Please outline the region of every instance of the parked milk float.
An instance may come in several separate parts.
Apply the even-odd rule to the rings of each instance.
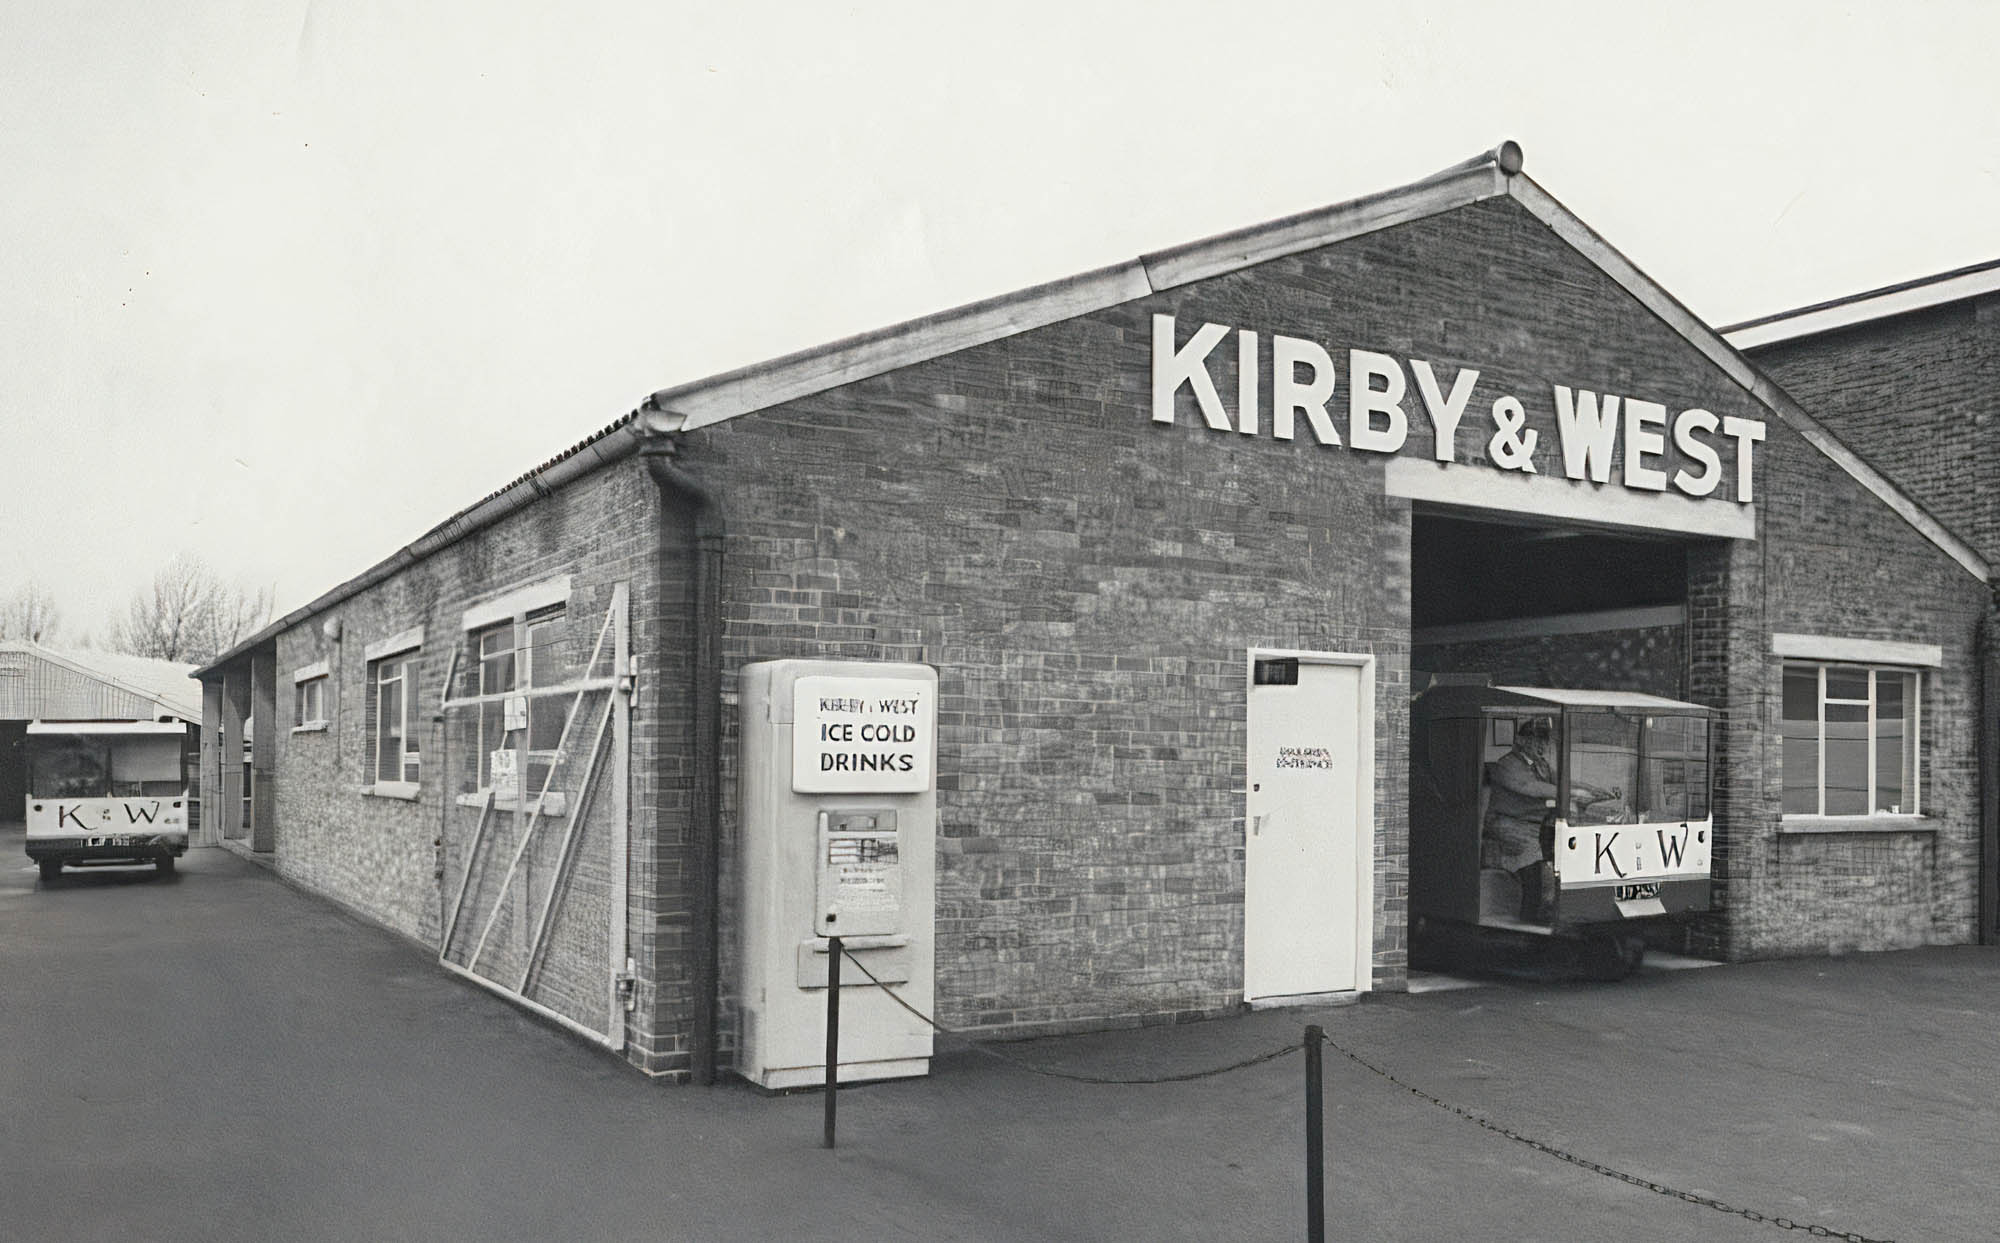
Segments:
[[[1711,709],[1647,694],[1500,686],[1439,686],[1418,695],[1412,709],[1410,896],[1413,963],[1422,966],[1489,966],[1511,949],[1560,941],[1594,978],[1620,979],[1641,965],[1650,927],[1709,909],[1713,826],[1711,808]]]

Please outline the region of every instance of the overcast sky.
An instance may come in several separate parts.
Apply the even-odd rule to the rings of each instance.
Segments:
[[[183,549],[294,608],[629,410],[655,389],[1152,250],[1415,180],[1512,138],[1526,149],[1526,171],[1698,314],[1719,325],[2000,256],[1999,5],[1678,3],[1651,13],[1599,4],[1093,3],[926,4],[520,3],[509,0],[7,0],[0,4],[0,420],[6,448],[0,593],[36,578],[56,593],[68,641],[95,634],[157,567]]]

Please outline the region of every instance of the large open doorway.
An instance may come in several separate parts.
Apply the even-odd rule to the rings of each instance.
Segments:
[[[1638,530],[1555,524],[1528,516],[1480,516],[1419,505],[1412,526],[1411,652],[1410,891],[1412,961],[1440,962],[1439,929],[1469,924],[1548,933],[1570,907],[1582,908],[1585,894],[1551,831],[1593,817],[1617,825],[1659,812],[1668,799],[1655,785],[1699,782],[1706,793],[1707,744],[1669,743],[1662,731],[1683,719],[1671,702],[1690,699],[1689,588],[1693,539]],[[1631,758],[1619,729],[1638,721],[1655,761],[1645,789],[1618,764]],[[1634,835],[1611,828],[1598,837],[1619,842]],[[1585,840],[1563,829],[1564,845]],[[1447,946],[1441,960],[1463,957]]]
[[[1445,512],[1427,512],[1420,506],[1413,520],[1411,611],[1412,671],[1416,691],[1434,682],[1468,682],[1636,691],[1676,698],[1686,697],[1688,675],[1686,620],[1689,542],[1685,537],[1478,519]]]

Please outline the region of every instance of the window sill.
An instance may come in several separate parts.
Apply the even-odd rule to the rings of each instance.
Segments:
[[[420,788],[419,783],[403,782],[380,782],[360,788],[360,793],[364,796],[388,798],[404,801],[417,801]]]
[[[1924,815],[1882,813],[1873,815],[1839,816],[1789,815],[1781,817],[1779,827],[1780,834],[1898,833],[1934,833],[1937,829],[1936,821]]]
[[[509,797],[497,797],[492,801],[495,812],[534,811],[538,802],[543,816],[562,816],[567,810],[567,800],[565,792],[552,792],[538,798],[531,798],[524,801]],[[480,808],[487,802],[488,792],[482,790],[456,796],[455,802],[461,807]]]
[[[330,721],[320,720],[305,723],[292,727],[290,732],[294,735],[304,733],[326,731],[330,726]]]

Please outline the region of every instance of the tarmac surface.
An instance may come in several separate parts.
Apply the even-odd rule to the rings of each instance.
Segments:
[[[821,1149],[821,1098],[662,1085],[443,971],[421,947],[360,921],[222,849],[192,850],[172,878],[144,869],[74,873],[44,888],[13,830],[0,840],[0,1237],[19,1240],[596,1239],[1303,1239],[1303,1054],[1192,1082],[1107,1087],[1051,1079],[943,1041],[930,1078],[842,1091],[837,1149]],[[1643,1180],[1761,1214],[1878,1240],[1985,1240],[2000,1237],[2000,1182],[1990,1172],[2000,1137],[2000,950],[1956,948],[1643,973],[1616,986],[1571,982],[1530,971],[1464,988],[1371,997],[1356,1005],[997,1046],[1034,1065],[1100,1076],[1171,1075],[1223,1065],[1295,1043],[1312,1022],[1343,1048],[1468,1115]],[[1446,1110],[1330,1048],[1325,1057],[1328,1238],[1343,1240],[1778,1240],[1798,1233],[1599,1174]]]

